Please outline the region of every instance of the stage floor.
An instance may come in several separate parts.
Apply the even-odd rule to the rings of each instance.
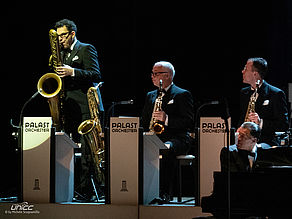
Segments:
[[[62,219],[66,218],[75,219],[73,218],[80,219],[116,219],[114,218],[121,219],[161,219],[165,218],[170,219],[189,219],[201,216],[207,216],[211,214],[202,213],[201,207],[194,206],[194,201],[183,204],[176,204],[174,199],[173,203],[160,205],[157,204],[153,205],[144,205],[136,206],[118,205],[95,203],[86,203],[70,202],[57,204],[57,203],[40,204],[28,203],[0,202],[0,218],[17,218],[23,218]],[[184,201],[191,198],[183,198]]]

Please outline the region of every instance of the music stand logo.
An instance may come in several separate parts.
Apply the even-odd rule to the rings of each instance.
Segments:
[[[126,180],[122,180],[121,189],[120,191],[123,192],[128,192],[127,185],[127,181]]]
[[[111,125],[111,132],[122,133],[134,133],[138,132],[138,123],[136,122],[121,122],[115,123],[114,121]]]
[[[34,182],[34,185],[33,190],[40,190],[39,181],[40,180],[36,178]]]

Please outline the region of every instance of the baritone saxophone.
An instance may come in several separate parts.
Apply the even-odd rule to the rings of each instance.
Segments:
[[[78,133],[82,135],[90,146],[91,154],[94,164],[94,169],[95,175],[99,184],[103,185],[105,181],[104,172],[105,153],[104,148],[104,142],[101,136],[102,132],[102,129],[99,117],[99,111],[100,101],[97,92],[98,87],[104,82],[100,82],[96,87],[89,87],[87,94],[88,102],[91,118],[91,119],[86,120],[81,123],[78,128]]]
[[[39,80],[37,86],[38,92],[43,96],[48,99],[49,106],[51,115],[53,122],[53,127],[55,127],[57,131],[63,131],[64,125],[64,111],[63,107],[64,97],[64,83],[62,79],[56,74],[57,72],[56,68],[63,65],[60,52],[60,46],[58,36],[55,30],[51,29],[49,32],[50,43],[51,49],[51,55],[49,61],[49,65],[54,71],[54,73],[47,73],[42,76]]]

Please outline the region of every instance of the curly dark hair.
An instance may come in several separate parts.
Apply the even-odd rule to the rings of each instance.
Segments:
[[[70,32],[74,31],[76,35],[77,33],[77,28],[76,24],[72,21],[68,19],[63,19],[61,20],[57,22],[56,21],[55,27],[56,29],[61,27],[66,26],[69,32]]]

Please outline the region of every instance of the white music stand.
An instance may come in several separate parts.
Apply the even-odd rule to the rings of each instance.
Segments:
[[[52,122],[51,117],[24,117],[22,131],[22,200],[35,203],[64,202],[72,201],[74,189],[74,148],[78,146],[64,133],[55,133],[53,128],[51,129]]]

